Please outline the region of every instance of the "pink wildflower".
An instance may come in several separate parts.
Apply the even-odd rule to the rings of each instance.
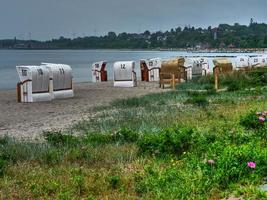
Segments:
[[[265,123],[265,119],[266,118],[262,117],[257,118],[259,119],[259,121],[263,123],[264,121]]]
[[[256,163],[254,162],[248,162],[247,165],[249,168],[256,168]]]
[[[211,159],[212,160],[208,160],[207,163],[211,165],[214,165],[215,163],[215,161]]]
[[[261,114],[264,116],[267,116],[267,111],[265,111]]]

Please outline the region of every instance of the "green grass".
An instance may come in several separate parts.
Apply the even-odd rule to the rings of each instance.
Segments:
[[[267,194],[257,188],[263,183],[267,176],[267,122],[261,124],[255,112],[267,110],[267,89],[263,87],[264,81],[257,85],[256,89],[251,90],[249,85],[233,90],[215,93],[207,83],[208,76],[199,82],[191,82],[183,85],[176,91],[147,95],[142,97],[115,101],[109,106],[93,109],[93,117],[76,124],[66,132],[48,132],[44,133],[45,142],[39,143],[28,141],[20,141],[8,137],[0,138],[0,199],[222,199],[231,196],[241,197],[245,199],[267,199]],[[246,162],[256,162],[256,168],[249,168]]]

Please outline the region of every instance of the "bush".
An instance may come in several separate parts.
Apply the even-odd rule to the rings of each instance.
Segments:
[[[248,71],[248,75],[250,79],[250,84],[256,86],[263,86],[267,85],[267,69],[265,68],[258,68],[258,69],[250,71],[249,73]]]
[[[214,86],[214,85],[209,84],[209,85],[204,86],[204,89],[207,90],[207,94],[209,95],[213,95],[216,94],[216,90]]]
[[[254,143],[250,143],[237,146],[226,146],[220,154],[214,166],[214,173],[211,174],[212,177],[208,177],[223,188],[229,187],[230,183],[235,183],[245,179],[251,176],[255,177],[257,176],[262,177],[266,176],[266,169],[267,164],[266,159],[266,149],[263,148],[261,143],[256,144]],[[256,162],[256,167],[251,169],[248,165],[248,162]],[[210,174],[210,170],[206,164],[206,172]],[[255,181],[259,181],[256,178]]]
[[[198,106],[204,107],[208,105],[209,103],[205,95],[201,93],[198,93],[193,95],[191,94],[192,97],[188,99],[187,99],[185,103],[192,104]]]
[[[0,177],[4,175],[4,172],[6,168],[6,162],[0,155]]]
[[[158,133],[150,134],[144,134],[144,136],[138,141],[139,153],[150,154],[160,155],[165,154],[173,154],[180,155],[190,147],[192,138],[192,133],[193,133],[192,129],[183,128],[177,127],[173,127],[175,128],[169,128],[165,129]]]
[[[234,82],[232,82],[228,84],[227,91],[237,91],[241,89],[242,87],[240,83]]]
[[[261,114],[259,112],[257,116],[257,113],[255,111],[251,111],[251,112],[240,118],[240,125],[241,125],[247,129],[257,129],[257,130],[261,129],[265,127],[266,122],[264,122],[260,121]],[[263,118],[265,119],[264,116]]]
[[[71,145],[75,145],[79,144],[79,139],[76,137],[71,135],[60,133],[62,132],[45,132],[44,135],[45,139],[48,143],[53,145],[56,146]]]
[[[124,128],[123,128],[118,131],[114,133],[108,133],[104,134],[100,133],[88,133],[84,140],[87,144],[105,144],[117,142],[122,143],[130,143],[138,141],[139,135],[138,133],[131,130],[132,129]]]
[[[126,128],[122,128],[122,129],[115,133],[114,136],[113,140],[116,141],[125,142],[129,143],[136,142],[139,138],[139,134],[135,132],[130,129]]]
[[[112,176],[108,177],[108,182],[109,184],[112,189],[117,189],[121,184],[121,178],[120,177],[116,175],[117,176]]]

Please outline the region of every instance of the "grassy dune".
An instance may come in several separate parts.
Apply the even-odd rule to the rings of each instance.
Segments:
[[[222,87],[229,87],[225,92],[215,93],[211,86],[212,76],[179,85],[176,91],[150,95],[124,100],[118,100],[106,107],[99,107],[93,110],[94,117],[76,124],[66,132],[52,132],[44,133],[45,143],[40,143],[25,141],[19,141],[6,137],[0,139],[0,199],[7,199],[225,199],[232,195],[246,199],[267,199],[267,194],[257,188],[266,181],[267,173],[267,123],[258,119],[266,113],[259,113],[267,110],[267,103],[266,72],[261,71],[250,74],[235,74],[228,77],[222,77]],[[248,166],[248,162],[256,163],[256,167]],[[233,82],[240,85],[235,86]]]

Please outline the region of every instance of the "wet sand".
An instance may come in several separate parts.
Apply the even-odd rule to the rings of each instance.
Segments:
[[[90,116],[93,108],[98,106],[107,105],[114,100],[123,98],[136,97],[151,93],[164,92],[159,87],[158,83],[150,83],[138,82],[138,87],[134,88],[114,88],[112,82],[108,82],[104,83],[80,83],[75,85],[75,98],[67,99],[54,100],[50,102],[24,103],[17,103],[16,91],[12,90],[0,91],[0,136],[7,135],[17,138],[30,139],[39,139],[43,132],[43,131],[56,130],[61,130],[66,129],[81,120]]]

